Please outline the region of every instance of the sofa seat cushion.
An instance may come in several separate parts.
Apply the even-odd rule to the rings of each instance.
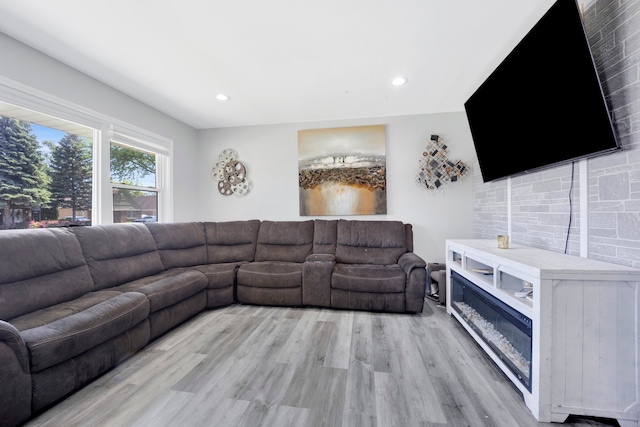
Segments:
[[[81,312],[110,299],[123,293],[119,291],[107,290],[88,293],[76,299],[58,304],[23,315],[10,320],[11,324],[21,331],[47,325],[58,320],[62,319]]]
[[[208,282],[207,289],[220,289],[235,285],[236,272],[240,265],[245,264],[244,262],[239,262],[235,263],[227,263],[203,265],[192,267],[207,276]]]
[[[355,292],[382,293],[401,293],[405,291],[406,275],[399,265],[379,265],[357,264],[337,264],[334,268],[331,280],[331,288]]]
[[[297,263],[269,261],[263,262],[256,262],[244,264],[238,269],[237,278],[238,285],[251,287],[272,288],[290,288],[301,287],[302,283],[302,270],[303,264]]]
[[[124,292],[140,292],[148,297],[150,304],[150,313],[154,313],[164,308],[171,306],[188,298],[207,288],[208,281],[205,275],[199,271],[192,269],[184,270],[172,270],[148,277],[136,280],[113,289]]]
[[[149,312],[149,301],[143,294],[132,292],[117,295],[98,303],[79,312],[44,325],[22,331],[22,335],[31,357],[31,373],[38,372],[79,355],[127,331],[148,318]]]

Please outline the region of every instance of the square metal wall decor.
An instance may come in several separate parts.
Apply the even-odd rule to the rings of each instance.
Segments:
[[[387,214],[386,179],[386,130],[385,125],[364,126],[324,129],[302,130],[298,132],[299,184],[300,216],[361,215]]]

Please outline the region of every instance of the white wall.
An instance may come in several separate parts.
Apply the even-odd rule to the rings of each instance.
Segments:
[[[213,221],[227,221],[241,219],[282,220],[301,220],[313,218],[299,216],[297,130],[380,124],[386,124],[387,186],[387,215],[344,217],[348,219],[374,220],[378,219],[399,220],[412,224],[414,228],[414,251],[428,262],[445,262],[445,238],[472,238],[472,178],[470,174],[457,183],[452,183],[439,190],[427,190],[417,187],[416,180],[419,163],[431,134],[440,134],[449,148],[449,158],[471,164],[475,163],[475,153],[465,113],[450,113],[276,125],[203,130],[199,132],[199,147],[200,159],[198,163],[199,195],[199,219]],[[221,151],[228,148],[235,149],[247,169],[247,175],[253,184],[251,190],[244,196],[224,196],[220,194],[210,173]]]
[[[193,186],[198,180],[194,167],[198,154],[196,150],[197,131],[189,126],[158,111],[68,66],[27,46],[0,32],[0,51],[2,55],[0,62],[0,76],[28,87],[81,107],[121,121],[172,140],[174,141],[174,221],[197,220],[196,199]]]

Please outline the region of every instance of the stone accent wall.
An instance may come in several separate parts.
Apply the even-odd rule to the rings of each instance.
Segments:
[[[472,176],[473,182],[473,226],[474,238],[485,239],[496,239],[496,235],[501,235],[508,234],[508,213],[507,180],[502,180],[483,184],[481,173],[477,160],[471,166],[473,172]]]
[[[592,159],[589,163],[589,214],[588,245],[589,257],[622,264],[640,267],[640,55],[640,1],[634,0],[599,1],[585,14],[587,31],[606,96],[613,109],[614,120],[623,152]]]
[[[561,166],[533,174],[526,175],[512,179],[512,240],[526,245],[574,255],[580,255],[580,244],[579,237],[580,217],[579,213],[580,196],[579,166],[575,163],[575,168],[572,173],[572,165]]]
[[[586,220],[588,257],[640,268],[640,0],[600,0],[585,2],[585,24],[605,95],[612,111],[619,141],[624,149],[620,152],[588,160],[588,182],[579,182],[579,164],[575,164],[571,203],[569,197],[572,180],[572,165],[566,165],[511,179],[511,200],[500,196],[507,191],[507,181],[483,184],[477,165],[474,169],[474,200],[473,229],[475,238],[492,238],[507,231],[509,222],[508,209],[511,204],[511,241],[558,252],[565,252],[576,255],[580,254],[580,228],[585,226],[580,217],[580,186],[588,186],[587,216]],[[568,119],[568,125],[580,125],[579,119]]]

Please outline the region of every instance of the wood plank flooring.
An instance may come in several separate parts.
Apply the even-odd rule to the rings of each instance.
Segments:
[[[28,422],[26,426],[178,426],[182,427],[201,426],[228,427],[261,426],[395,427],[402,426],[561,426],[536,422],[518,392],[476,345],[457,322],[432,300],[427,299],[422,315],[388,314],[308,308],[279,308],[238,305],[204,312],[177,329],[156,340],[127,360],[55,406]],[[588,418],[571,418],[562,427],[618,425],[614,421]]]

